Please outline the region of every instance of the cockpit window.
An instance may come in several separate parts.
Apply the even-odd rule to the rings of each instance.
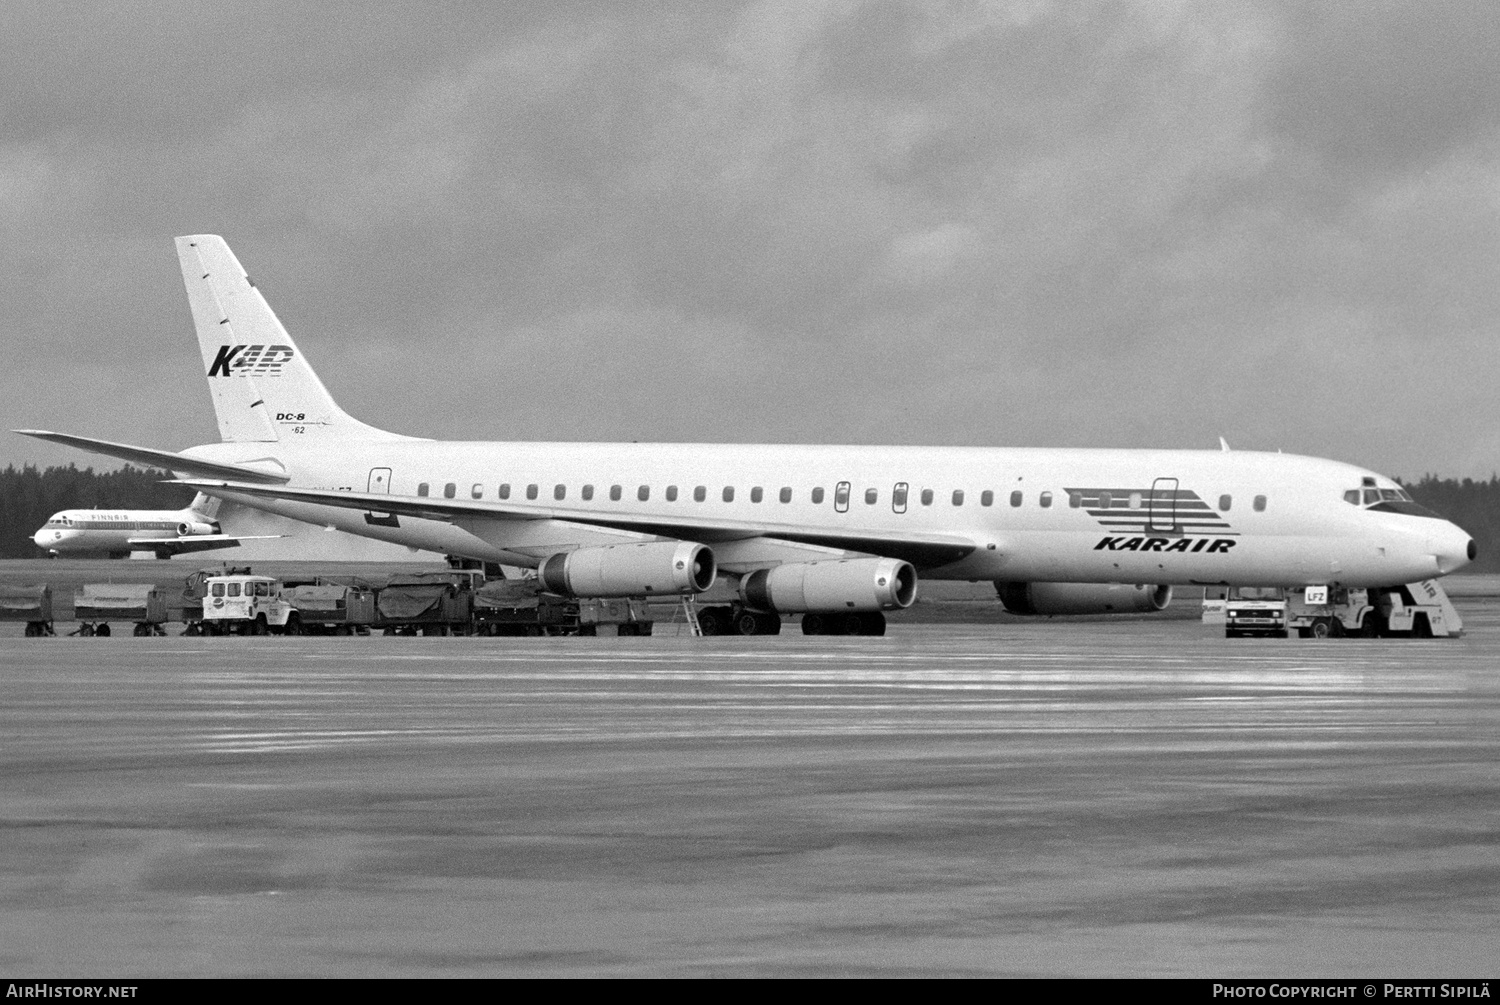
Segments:
[[[1440,519],[1440,515],[1416,503],[1404,488],[1379,488],[1371,487],[1372,478],[1363,478],[1365,485],[1360,489],[1351,489],[1343,492],[1343,498],[1346,502],[1379,512],[1391,512]]]

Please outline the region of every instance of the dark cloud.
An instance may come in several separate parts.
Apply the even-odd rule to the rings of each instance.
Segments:
[[[1333,455],[1391,470],[1488,475],[1500,453],[1491,330],[1497,313],[1494,31],[1485,17],[1456,6],[1313,11],[1300,5],[1041,4],[1004,6],[910,3],[679,5],[123,5],[10,5],[0,53],[5,125],[0,145],[0,301],[12,364],[0,378],[0,415],[9,426],[45,425],[179,447],[214,435],[170,238],[180,233],[223,233],[347,409],[378,424],[433,436],[1213,446],[1221,433],[1237,445]],[[51,447],[15,443],[20,459],[61,459]]]

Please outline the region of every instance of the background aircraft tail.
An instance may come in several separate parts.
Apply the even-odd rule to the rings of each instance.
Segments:
[[[337,405],[223,239],[215,234],[177,237],[177,249],[222,440],[226,442],[317,441],[331,438],[406,439],[354,420]]]

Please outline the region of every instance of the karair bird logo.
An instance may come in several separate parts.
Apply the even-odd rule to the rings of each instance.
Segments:
[[[221,345],[208,373],[208,377],[255,376],[279,376],[284,365],[296,355],[292,347],[284,345]]]
[[[1223,553],[1233,548],[1239,535],[1226,519],[1193,491],[1179,488],[1176,479],[1161,479],[1150,488],[1066,488],[1070,507],[1083,509],[1110,532],[1095,545],[1094,550],[1195,553]]]

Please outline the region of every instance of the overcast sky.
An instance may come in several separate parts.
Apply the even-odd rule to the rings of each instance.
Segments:
[[[1349,460],[1395,475],[1488,476],[1500,468],[1500,21],[1491,4],[1122,3],[400,4],[0,3],[0,421],[178,449],[217,437],[171,238],[186,233],[223,234],[346,411],[383,428],[436,437],[1111,446],[1277,449]],[[5,434],[0,462],[100,464],[86,454]]]

